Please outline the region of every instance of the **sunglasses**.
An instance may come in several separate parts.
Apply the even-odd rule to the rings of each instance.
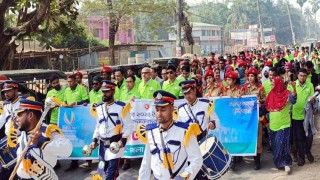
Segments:
[[[151,72],[141,72],[141,74],[149,74]]]
[[[165,73],[169,74],[173,74],[175,72],[171,71],[168,71]]]
[[[99,85],[99,83],[92,83],[92,85]]]

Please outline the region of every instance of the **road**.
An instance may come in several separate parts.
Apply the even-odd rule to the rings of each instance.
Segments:
[[[264,151],[262,155],[262,169],[257,171],[253,170],[253,158],[249,157],[243,159],[245,160],[239,164],[236,171],[229,171],[220,179],[237,180],[257,180],[255,179],[268,180],[268,179],[277,180],[287,179],[294,180],[320,180],[320,174],[319,172],[320,168],[320,136],[319,134],[315,136],[313,145],[312,152],[315,158],[315,163],[310,164],[306,158],[306,164],[302,167],[298,167],[296,162],[293,163],[292,168],[292,173],[289,175],[285,175],[284,171],[280,171],[275,168],[272,161],[272,154]],[[65,161],[61,161],[62,167],[57,172],[59,179],[64,180],[90,180],[91,178],[90,172],[91,173],[95,172],[92,170],[88,170],[83,167],[79,167],[77,170],[70,172],[63,172],[69,165],[70,161],[63,160]],[[140,161],[137,160],[132,161],[132,166],[129,170],[125,171],[120,170],[120,175],[118,179],[123,180],[128,180],[137,179],[140,165]],[[97,162],[93,162],[93,169],[95,170],[97,166]],[[86,163],[83,161],[84,165]]]

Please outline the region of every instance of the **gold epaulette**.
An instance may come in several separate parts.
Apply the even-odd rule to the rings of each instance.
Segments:
[[[174,121],[178,120],[178,108],[176,107],[174,107],[173,114],[173,119]]]
[[[208,110],[207,117],[208,119],[210,115],[214,110],[214,100],[213,100],[209,102],[209,105]]]
[[[58,126],[53,124],[49,124],[51,125],[48,125],[46,129],[45,134],[46,137],[51,139],[52,137],[52,133],[55,132],[60,133],[58,134],[63,135],[62,132]]]
[[[147,142],[147,136],[146,125],[142,124],[138,124],[136,131],[137,135],[140,141],[141,140],[145,145]]]
[[[193,134],[196,138],[199,134],[201,134],[200,126],[196,123],[191,123],[188,128],[185,135],[184,143],[187,148],[191,135],[192,136]]]
[[[129,102],[127,103],[126,104],[123,108],[122,114],[122,118],[125,118],[126,117],[129,112],[130,114],[131,108],[131,103]]]
[[[98,104],[94,103],[92,105],[91,103],[90,112],[90,113],[92,116],[93,117],[96,119],[97,117],[96,107],[97,105]]]

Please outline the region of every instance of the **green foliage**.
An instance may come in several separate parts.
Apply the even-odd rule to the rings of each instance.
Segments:
[[[241,0],[232,0],[230,4],[212,3],[202,3],[194,7],[191,7],[189,13],[191,17],[191,21],[203,22],[206,23],[215,24],[223,26],[225,31],[228,32],[232,30],[239,29],[248,28],[250,25],[259,24],[257,0],[249,0],[245,1]],[[275,32],[277,43],[282,44],[288,44],[292,43],[292,37],[290,28],[289,19],[288,13],[286,5],[286,0],[280,0],[276,1],[272,0],[260,0],[260,12],[264,28],[275,28]],[[302,18],[301,9],[289,4],[290,12],[291,16],[296,39],[304,40],[306,33],[305,28],[301,28],[300,24],[302,20],[303,27],[307,27],[307,18]],[[299,1],[300,5],[304,5],[306,1]]]

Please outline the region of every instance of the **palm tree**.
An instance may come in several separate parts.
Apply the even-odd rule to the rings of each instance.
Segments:
[[[308,1],[306,0],[297,0],[297,2],[299,5],[301,9],[301,17],[300,26],[302,32],[303,30],[303,5]]]
[[[243,27],[248,24],[247,14],[247,10],[245,4],[240,0],[236,0],[238,1],[233,1],[233,6],[232,4],[230,12],[233,12],[228,16],[227,20],[231,25],[233,29],[237,29],[239,27]]]
[[[315,19],[314,27],[315,37],[317,34],[317,17],[316,19],[317,15],[316,17],[317,12],[320,8],[319,3],[320,5],[320,0],[311,0],[310,3],[312,7],[312,11],[314,14],[314,21]]]
[[[304,10],[304,16],[306,17],[308,25],[307,27],[308,29],[308,38],[310,38],[310,19],[312,19],[312,14],[313,14],[310,8],[308,7],[307,6]]]

